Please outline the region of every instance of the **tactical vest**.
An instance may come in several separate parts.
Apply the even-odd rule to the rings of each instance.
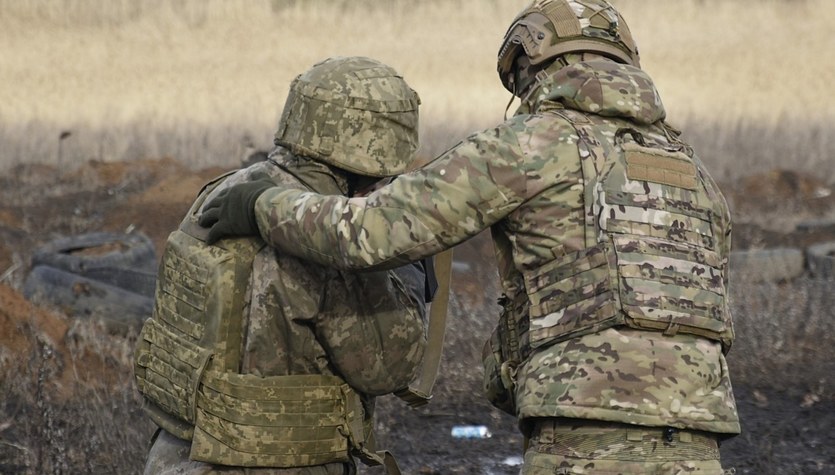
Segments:
[[[197,200],[179,229],[169,236],[159,270],[154,311],[141,332],[135,355],[135,375],[138,388],[147,400],[146,411],[157,425],[176,436],[191,441],[191,459],[220,465],[258,467],[301,467],[348,461],[350,450],[368,464],[385,463],[381,454],[374,453],[370,417],[365,412],[359,395],[338,376],[320,375],[258,376],[240,373],[244,319],[253,260],[264,244],[260,238],[224,239],[212,246],[205,243],[206,231],[195,222],[202,200]],[[209,193],[205,188],[201,194],[205,198]],[[217,186],[219,179],[207,186]]]
[[[717,187],[687,146],[675,140],[652,141],[634,129],[618,129],[613,145],[610,138],[598,139],[599,129],[592,118],[572,110],[556,110],[556,114],[568,120],[576,128],[584,183],[585,248],[565,255],[524,274],[529,310],[528,351],[616,326],[673,334],[688,333],[720,341],[727,352],[734,337],[726,292],[727,254],[725,233],[729,227],[727,207]]]

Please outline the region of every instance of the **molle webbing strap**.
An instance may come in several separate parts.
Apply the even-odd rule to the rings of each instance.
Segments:
[[[506,364],[502,364],[502,372],[507,374],[504,376],[515,380],[515,370],[527,356],[523,354],[522,341],[530,338],[523,332],[521,335],[519,330],[520,326],[518,321],[514,318],[501,318],[499,323],[503,329],[503,339],[502,343],[503,349],[506,349]],[[529,304],[527,295],[523,292],[519,292],[506,304],[510,307],[505,307],[502,311],[502,315],[507,314],[517,316],[524,313]]]
[[[575,129],[579,138],[577,144],[583,174],[585,229],[585,248],[526,273],[526,290],[531,303],[530,318],[530,341],[533,348],[620,325],[672,335],[686,333],[719,341],[727,348],[733,337],[723,281],[723,255],[716,245],[716,222],[721,212],[710,192],[716,187],[702,179],[692,158],[675,148],[664,148],[663,144],[645,144],[642,134],[633,133],[634,142],[618,143],[619,131],[613,145],[599,138],[605,130],[598,132],[592,119],[572,110],[554,110],[554,114],[564,117]]]
[[[401,471],[397,462],[392,453],[387,450],[376,451],[376,444],[373,432],[373,422],[367,421],[367,431],[360,428],[349,433],[350,441],[355,455],[367,466],[383,466],[387,475],[401,475]],[[354,436],[358,434],[364,434],[365,440],[357,440]]]
[[[450,288],[451,269],[453,257],[452,248],[435,255],[435,267],[438,284],[438,289],[430,308],[429,323],[429,333],[426,351],[424,355],[419,384],[394,393],[411,407],[419,407],[427,404],[432,397],[432,390],[436,379],[442,353]]]
[[[602,172],[606,161],[606,153],[604,148],[595,137],[591,123],[585,115],[569,109],[561,109],[553,112],[568,121],[575,129],[579,137],[578,148],[583,176],[584,190],[584,202],[587,206],[584,213],[585,219],[585,247],[590,248],[596,245],[600,239],[600,234],[596,220],[596,210],[590,205],[596,202],[595,194],[596,190],[597,178]]]
[[[554,26],[556,33],[559,38],[582,36],[582,28],[579,20],[570,5],[564,0],[559,0],[545,5],[541,11],[551,22]]]
[[[191,459],[234,466],[247,466],[300,467],[348,461],[348,440],[345,436],[348,432],[362,444],[364,437],[364,412],[358,395],[338,377],[323,375],[298,375],[263,377],[215,371],[210,369],[205,372],[197,398],[197,416],[191,454]]]

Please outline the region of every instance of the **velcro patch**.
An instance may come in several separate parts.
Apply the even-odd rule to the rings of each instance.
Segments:
[[[698,189],[698,181],[696,166],[688,159],[670,154],[649,153],[642,150],[626,150],[625,155],[627,166],[627,175],[630,179],[657,183],[692,190]]]

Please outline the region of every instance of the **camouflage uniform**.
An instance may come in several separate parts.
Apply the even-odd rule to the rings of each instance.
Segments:
[[[485,389],[492,403],[517,417],[528,442],[523,473],[685,473],[722,474],[717,441],[741,431],[725,358],[734,337],[727,299],[730,217],[725,200],[692,148],[664,121],[666,113],[653,82],[639,67],[637,49],[622,18],[605,0],[537,0],[516,18],[499,53],[499,73],[506,87],[523,101],[515,116],[494,128],[475,133],[420,170],[401,176],[366,198],[334,197],[276,187],[264,192],[254,204],[260,235],[271,245],[302,258],[342,269],[389,268],[446,250],[490,227],[502,286],[502,315],[484,351]]]
[[[340,378],[360,394],[365,422],[372,420],[374,397],[407,387],[419,367],[426,342],[424,290],[425,277],[422,265],[408,265],[389,271],[356,273],[336,270],[302,261],[274,248],[262,246],[255,255],[246,291],[246,298],[239,374],[265,378],[287,375],[328,375]],[[261,177],[283,187],[332,195],[350,195],[357,180],[378,180],[360,177],[338,166],[307,158],[311,154],[294,153],[284,146],[278,146],[267,159],[240,170],[202,191],[197,203],[208,203],[208,199],[235,185]],[[353,461],[329,463],[323,465],[277,468],[239,467],[195,461],[192,443],[161,430],[151,448],[145,469],[146,474],[256,473],[290,475],[345,474],[357,471]],[[375,145],[384,150],[402,152],[397,161],[373,162],[371,172],[379,176],[408,163],[416,144],[397,151],[381,140]],[[349,59],[338,64],[347,64],[349,71],[368,72],[370,67],[387,69],[375,62]],[[192,216],[187,216],[181,227],[185,230]],[[287,106],[298,105],[300,101],[290,99]]]
[[[277,188],[266,191],[256,202],[256,214],[263,237],[272,245],[297,256],[337,268],[391,267],[433,254],[464,241],[489,226],[492,232],[503,292],[504,311],[487,356],[498,351],[499,361],[513,359],[512,346],[521,347],[520,364],[514,369],[513,395],[487,388],[522,420],[551,417],[599,420],[659,427],[672,427],[724,434],[739,433],[739,423],[722,345],[717,341],[687,334],[668,335],[618,326],[553,344],[541,339],[531,348],[530,300],[524,275],[558,259],[567,259],[585,249],[585,210],[582,162],[577,130],[558,113],[568,110],[580,112],[594,124],[597,137],[609,141],[620,127],[634,128],[655,142],[666,143],[671,131],[663,125],[664,109],[650,79],[638,68],[605,61],[568,65],[549,78],[528,114],[525,110],[496,128],[476,133],[421,170],[402,176],[365,199],[333,197]],[[724,281],[730,243],[728,235],[717,235],[717,243]],[[486,378],[495,373],[495,360],[487,357]]]

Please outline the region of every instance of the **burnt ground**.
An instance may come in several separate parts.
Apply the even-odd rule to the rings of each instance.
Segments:
[[[130,385],[130,355],[134,337],[93,331],[82,338],[72,316],[43,304],[26,303],[20,293],[33,249],[57,237],[102,230],[121,232],[131,228],[149,235],[159,251],[203,183],[224,171],[217,168],[193,171],[171,159],[129,162],[90,162],[68,169],[38,164],[19,166],[0,175],[0,321],[0,374],[4,400],[0,407],[0,448],[14,446],[35,455],[39,469],[28,473],[139,473],[144,448],[135,441],[150,436],[150,426],[141,423]],[[432,404],[412,411],[391,396],[378,400],[378,445],[393,451],[407,474],[505,474],[518,473],[522,442],[513,418],[491,407],[481,396],[481,346],[495,320],[497,290],[489,240],[483,235],[457,248],[445,352]],[[722,444],[724,464],[746,474],[835,474],[835,397],[830,379],[813,377],[797,385],[798,375],[811,369],[797,367],[764,379],[754,375],[737,375],[735,389],[745,433]],[[801,246],[835,239],[835,226],[828,225],[835,202],[826,185],[793,173],[774,171],[724,187],[737,221],[735,229],[735,249]],[[107,443],[101,440],[92,448],[61,432],[60,413],[82,398],[85,410],[96,412],[99,418],[112,418],[110,430],[119,436]],[[486,425],[493,436],[481,439],[454,439],[449,432],[454,425]],[[34,449],[39,440],[23,433],[35,420],[52,423],[45,445]],[[52,362],[54,368],[47,373],[28,356],[15,363],[14,356],[33,354]],[[27,473],[20,466],[9,464],[0,450],[0,473]],[[793,225],[804,217],[820,225],[798,232]],[[9,385],[32,384],[33,391],[8,390]],[[98,339],[92,351],[77,341]],[[91,434],[86,440],[114,438]],[[112,457],[102,458],[98,452],[113,452]],[[735,354],[729,359],[733,376]],[[365,469],[363,473],[382,473],[376,469]]]

